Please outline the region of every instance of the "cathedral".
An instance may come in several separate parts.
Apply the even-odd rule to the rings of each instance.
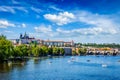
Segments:
[[[34,37],[29,37],[26,33],[26,31],[24,35],[20,34],[19,40],[19,44],[28,44],[32,42],[35,42],[36,41]]]

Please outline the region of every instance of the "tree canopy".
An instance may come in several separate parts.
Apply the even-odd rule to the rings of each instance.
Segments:
[[[1,35],[0,36],[0,60],[8,59],[12,54],[12,50],[13,46],[11,42],[8,40],[7,40],[5,36]]]

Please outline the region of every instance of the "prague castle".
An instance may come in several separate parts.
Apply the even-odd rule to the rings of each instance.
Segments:
[[[74,45],[74,41],[73,40],[68,42],[59,40],[48,40],[36,39],[33,37],[28,37],[30,36],[26,34],[26,31],[23,36],[23,34],[20,34],[19,39],[11,39],[12,43],[15,45],[25,44],[36,43],[39,45],[53,46],[66,47],[73,47]]]

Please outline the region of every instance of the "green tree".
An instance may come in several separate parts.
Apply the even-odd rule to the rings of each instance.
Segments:
[[[53,55],[53,48],[48,48],[48,53],[49,55]]]
[[[13,48],[13,52],[12,56],[15,58],[19,57],[20,50],[18,46],[17,46]]]
[[[32,56],[32,46],[29,46],[28,49],[27,54],[28,52],[28,56]]]
[[[43,49],[41,48],[39,48],[39,56],[43,56]]]
[[[53,54],[55,55],[59,55],[60,51],[60,49],[56,47],[53,47]]]
[[[9,57],[13,56],[11,55],[13,46],[11,42],[9,40],[8,41],[4,35],[0,35],[0,61],[2,61],[6,59],[9,59]]]
[[[23,54],[23,56],[28,56],[28,49],[29,49],[27,45],[21,45],[21,49]]]
[[[76,50],[73,50],[72,53],[72,55],[76,55],[77,54]]]
[[[0,36],[0,39],[2,39],[6,40],[6,35],[5,37],[2,33]]]
[[[63,55],[64,55],[65,51],[63,48],[59,48],[60,50],[60,54]]]
[[[78,53],[80,55],[85,55],[87,50],[86,48],[79,48]]]
[[[16,46],[14,49],[14,50],[13,54],[14,58],[18,57],[25,58],[23,57],[28,56],[28,51],[29,49],[27,45],[23,44],[22,45]]]
[[[35,57],[39,57],[39,54],[40,50],[38,46],[37,47],[33,47],[32,52]]]
[[[48,47],[46,46],[42,46],[41,49],[42,49],[42,53],[43,55],[41,56],[47,56],[48,54]]]

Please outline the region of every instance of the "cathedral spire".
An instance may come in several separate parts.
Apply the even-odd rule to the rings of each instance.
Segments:
[[[21,33],[20,34],[20,39],[24,38],[23,37]]]

